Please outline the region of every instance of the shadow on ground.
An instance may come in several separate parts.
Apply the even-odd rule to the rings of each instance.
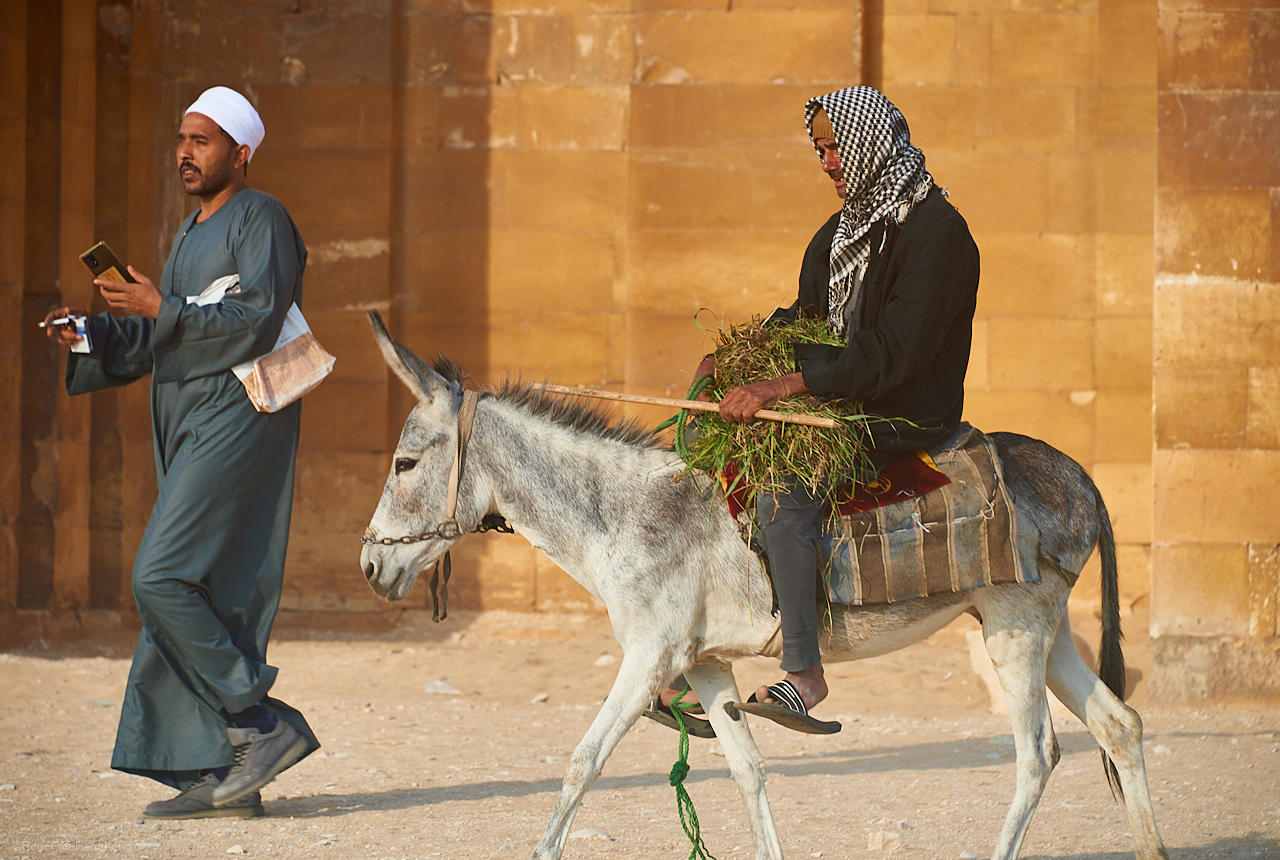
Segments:
[[[774,757],[766,763],[770,776],[797,777],[878,773],[902,770],[967,770],[1013,763],[1012,739],[993,748],[992,738],[975,738],[865,750],[851,749],[822,754]],[[304,818],[337,816],[369,810],[403,809],[491,797],[523,797],[542,793],[557,794],[563,784],[560,777],[535,780],[498,780],[352,794],[285,798],[267,804],[268,815]],[[622,790],[669,785],[667,773],[650,772],[625,776],[603,776],[593,784],[593,790]],[[1060,737],[1063,756],[1098,750],[1090,735],[1074,734]],[[727,768],[693,768],[685,783],[732,779]],[[991,759],[993,749],[999,750],[997,760]]]
[[[1214,858],[1226,858],[1230,860],[1275,860],[1280,857],[1280,840],[1272,836],[1254,832],[1243,836],[1217,840],[1205,846],[1184,848],[1168,847],[1170,860],[1210,860]],[[1064,855],[1031,855],[1021,860],[1131,860],[1134,856],[1131,851]]]

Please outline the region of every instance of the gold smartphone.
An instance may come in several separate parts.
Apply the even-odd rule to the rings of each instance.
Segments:
[[[135,279],[129,275],[127,268],[120,261],[105,242],[99,242],[91,248],[80,255],[80,259],[91,271],[97,279],[118,282],[136,283]]]

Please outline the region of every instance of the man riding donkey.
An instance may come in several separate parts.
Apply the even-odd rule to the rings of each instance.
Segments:
[[[871,422],[862,443],[876,473],[900,455],[943,448],[959,432],[979,275],[979,254],[966,223],[926,169],[924,153],[912,145],[906,118],[883,94],[869,87],[853,87],[811,99],[804,109],[809,136],[844,205],[817,232],[804,252],[797,299],[789,308],[778,308],[769,320],[825,319],[829,331],[847,345],[795,344],[795,373],[732,388],[719,402],[719,417],[732,422],[750,422],[757,411],[771,408],[779,399],[808,392],[822,398],[861,401],[863,411],[887,419]],[[783,491],[759,496],[757,517],[781,615],[783,681],[759,688],[742,709],[803,732],[838,732],[840,723],[819,721],[808,713],[829,694],[820,657],[817,594],[821,558],[819,543],[827,503],[800,480],[789,480]],[[684,685],[679,677],[649,713],[668,723],[665,711]],[[715,373],[714,354],[700,364],[694,379]],[[876,476],[864,474],[850,477],[866,484]]]

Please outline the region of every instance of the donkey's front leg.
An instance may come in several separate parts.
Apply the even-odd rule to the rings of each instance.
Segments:
[[[716,732],[728,765],[743,798],[753,838],[757,860],[782,860],[783,855],[767,798],[763,762],[744,718],[739,714],[735,719],[726,712],[725,703],[740,701],[732,671],[728,663],[718,662],[692,666],[684,673],[697,695]]]
[[[571,823],[584,794],[599,775],[607,759],[622,738],[672,674],[669,652],[665,661],[650,651],[630,651],[625,654],[611,690],[595,719],[571,756],[559,800],[542,838],[534,852],[534,860],[559,860]]]

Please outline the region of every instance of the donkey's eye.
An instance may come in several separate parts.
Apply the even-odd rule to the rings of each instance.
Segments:
[[[417,462],[416,460],[408,458],[400,458],[395,461],[394,467],[396,475],[411,470],[416,466]]]

